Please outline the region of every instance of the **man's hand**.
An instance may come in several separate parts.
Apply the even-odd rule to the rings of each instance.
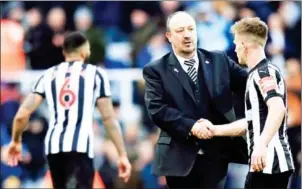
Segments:
[[[121,156],[118,161],[118,174],[121,179],[123,179],[124,182],[127,183],[131,175],[131,170],[132,168],[130,163],[127,157],[125,156]]]
[[[213,137],[213,133],[207,128],[213,124],[209,121],[204,119],[201,119],[197,121],[193,126],[191,131],[193,135],[201,139],[211,139]]]
[[[20,142],[16,142],[12,141],[9,145],[9,147],[7,153],[7,164],[12,167],[17,166],[19,161],[21,161],[22,155],[22,143]]]
[[[220,136],[219,126],[218,125],[214,125],[210,123],[212,122],[208,123],[206,127],[207,127],[207,129],[211,131],[214,137],[215,136]]]
[[[261,171],[265,168],[266,164],[266,160],[267,148],[264,143],[259,141],[257,144],[256,144],[251,157],[251,165],[252,169],[256,172],[260,172]]]

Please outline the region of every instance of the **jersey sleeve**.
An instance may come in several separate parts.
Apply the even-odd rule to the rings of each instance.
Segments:
[[[97,81],[96,79],[96,81],[99,86],[97,90],[97,98],[107,97],[111,96],[111,92],[109,80],[107,73],[103,69],[99,68],[98,68],[96,72]]]
[[[44,74],[38,78],[34,84],[32,88],[31,92],[41,95],[43,97],[45,97],[45,74]]]
[[[279,71],[268,66],[264,66],[257,69],[254,75],[254,80],[258,88],[259,89],[264,100],[266,102],[271,98],[276,96],[283,97],[284,86],[284,82]]]

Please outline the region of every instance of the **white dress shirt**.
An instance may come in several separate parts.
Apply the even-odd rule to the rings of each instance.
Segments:
[[[197,53],[197,51],[194,56],[190,59],[187,59],[180,56],[175,53],[174,53],[177,59],[181,65],[181,66],[185,72],[186,73],[187,73],[188,67],[185,63],[185,61],[190,61],[188,60],[194,59],[195,61],[195,62],[194,66],[197,72],[198,75],[199,61]]]

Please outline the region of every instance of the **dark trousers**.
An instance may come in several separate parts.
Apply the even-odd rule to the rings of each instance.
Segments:
[[[167,184],[169,188],[223,188],[224,186],[224,179],[227,173],[228,164],[227,161],[219,160],[214,160],[203,155],[197,155],[196,160],[192,169],[188,175],[184,177],[166,176],[166,178]]]
[[[265,174],[257,172],[249,172],[247,175],[245,184],[245,188],[287,188],[287,187],[289,180],[290,177],[292,173],[292,171],[288,171],[286,172],[285,172],[277,174]]]
[[[56,154],[49,154],[47,157],[50,171],[53,183],[53,186],[55,189],[60,188],[83,188],[91,189],[93,185],[94,172],[92,159],[88,157],[88,155],[84,153],[73,152],[69,152],[63,153],[64,152]]]

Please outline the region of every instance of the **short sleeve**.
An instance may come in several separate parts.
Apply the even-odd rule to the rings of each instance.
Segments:
[[[43,76],[40,76],[33,86],[32,88],[32,92],[35,93],[36,93],[44,97],[45,97],[45,75],[41,75]]]
[[[257,86],[260,91],[263,98],[266,103],[268,99],[278,96],[283,97],[284,86],[284,82],[279,71],[276,69],[271,68],[268,66],[264,66],[259,68],[255,71],[254,78],[254,80]]]
[[[107,73],[102,68],[98,68],[96,72],[96,74],[97,80],[96,78],[97,85],[99,85],[97,93],[97,96],[98,98],[107,97],[111,96],[111,92],[109,80]]]

